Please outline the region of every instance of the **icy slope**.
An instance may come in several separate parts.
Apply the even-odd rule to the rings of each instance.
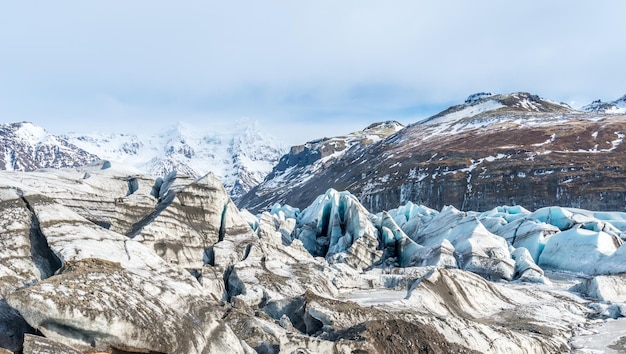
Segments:
[[[210,171],[223,181],[226,188],[235,199],[242,195],[262,181],[286,150],[276,139],[263,133],[256,123],[237,122],[230,127],[203,131],[189,124],[181,123],[158,135],[148,136],[129,134],[119,134],[107,135],[97,134],[85,135],[69,134],[65,137],[74,144],[104,159],[120,162],[136,167],[144,172],[158,176],[164,176],[174,170],[197,179]]]

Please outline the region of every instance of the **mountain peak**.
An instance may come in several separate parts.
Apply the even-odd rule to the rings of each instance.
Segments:
[[[383,140],[404,128],[400,122],[390,120],[371,124],[364,129],[344,135],[313,140],[301,145],[292,146],[288,154],[281,157],[278,163],[264,181],[238,200],[238,205],[258,211],[277,202],[282,203],[283,191],[289,191],[292,186],[304,184],[311,178],[323,171],[326,167],[340,162],[346,155],[362,150]],[[263,200],[257,200],[262,194]]]
[[[517,93],[503,94],[479,93],[470,95],[463,104],[453,106],[421,122],[421,124],[434,124],[447,123],[469,119],[475,120],[482,118],[489,118],[496,115],[527,113],[571,113],[576,112],[566,104],[548,100],[527,92],[515,92]]]
[[[54,137],[43,128],[32,123],[24,121],[25,122],[7,123],[1,124],[0,127],[12,132],[16,138],[20,138],[29,144],[34,146],[45,142]]]
[[[24,171],[29,171],[41,168],[50,168],[73,167],[84,165],[98,159],[98,157],[70,143],[65,139],[55,136],[39,126],[29,122],[10,123],[0,124],[0,140],[2,144],[0,148],[0,169]]]
[[[622,114],[626,113],[626,94],[620,98],[616,100],[608,102],[603,102],[599,99],[594,101],[588,105],[582,107],[581,110],[586,112],[597,113],[618,114]]]
[[[377,122],[370,125],[363,130],[364,131],[383,129],[397,129],[397,130],[401,129],[405,126],[404,125],[398,122],[393,120],[388,120],[390,121]]]
[[[527,92],[518,92],[514,93],[494,96],[495,99],[504,105],[516,111],[524,111],[533,113],[537,112],[550,113],[550,112],[557,113],[564,113],[573,111],[570,106],[564,103],[549,100]]]
[[[470,104],[484,98],[493,96],[495,94],[491,93],[483,92],[478,92],[480,93],[475,93],[470,95],[465,101],[466,104]]]

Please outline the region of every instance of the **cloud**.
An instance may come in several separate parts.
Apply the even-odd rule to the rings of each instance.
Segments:
[[[625,94],[623,64],[626,60],[626,23],[621,17],[626,11],[626,3],[619,1],[576,2],[560,0],[547,2],[535,0],[513,3],[493,0],[424,2],[410,1],[262,1],[127,1],[113,0],[41,2],[36,8],[19,2],[0,0],[0,114],[3,119],[35,120],[50,117],[76,127],[95,127],[94,120],[105,120],[114,123],[158,124],[159,120],[226,120],[247,116],[269,125],[291,127],[280,135],[297,136],[301,131],[312,132],[311,126],[322,123],[330,136],[336,124],[364,127],[377,120],[398,119],[407,123],[463,100],[468,94],[478,91],[508,92],[530,91],[555,100],[585,102],[598,98],[612,100]]]

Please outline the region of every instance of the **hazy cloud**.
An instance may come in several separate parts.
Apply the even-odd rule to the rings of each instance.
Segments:
[[[324,135],[338,134],[364,127],[377,120],[395,119],[408,123],[462,101],[468,94],[478,91],[506,92],[528,91],[557,100],[584,104],[594,99],[613,100],[625,94],[626,36],[625,1],[574,2],[570,1],[440,1],[431,3],[414,1],[150,1],[51,1],[32,3],[0,0],[0,115],[2,121],[31,120],[53,130],[124,129],[181,120],[204,124],[243,117],[255,118],[291,143]]]

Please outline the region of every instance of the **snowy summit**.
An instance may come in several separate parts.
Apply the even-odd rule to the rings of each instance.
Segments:
[[[600,100],[593,101],[592,103],[581,108],[584,112],[606,113],[611,114],[626,114],[626,94],[624,96],[614,101],[607,102],[603,102]]]

